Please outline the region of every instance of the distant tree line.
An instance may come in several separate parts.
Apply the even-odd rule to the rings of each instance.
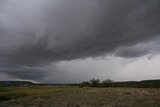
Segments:
[[[99,79],[92,79],[89,81],[84,81],[80,84],[79,85],[80,88],[85,87],[111,87],[113,83],[113,81],[109,79],[105,80],[101,82],[100,81]]]

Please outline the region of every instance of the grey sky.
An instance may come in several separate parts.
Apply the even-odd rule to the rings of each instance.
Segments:
[[[121,62],[131,59],[140,59],[143,57],[148,56],[147,60],[149,60],[154,55],[158,55],[160,46],[159,42],[160,26],[160,1],[158,0],[119,0],[56,0],[34,0],[30,1],[22,0],[0,0],[0,73],[4,75],[9,75],[8,79],[11,77],[18,79],[32,80],[46,82],[63,82],[80,81],[92,78],[97,76],[102,79],[104,71],[106,76],[109,75],[109,78],[117,80],[119,78],[114,76],[117,75],[122,71],[125,65],[121,64]],[[74,69],[75,66],[68,65],[74,61],[81,61],[76,65],[78,69]],[[124,72],[124,79],[120,76],[119,80],[128,80],[129,75]],[[103,73],[98,71],[104,68]],[[62,62],[68,63],[65,65],[60,63]],[[89,58],[95,61],[90,62]],[[134,70],[128,69],[131,73]],[[108,64],[111,60],[113,64]],[[74,77],[71,81],[70,76]],[[102,65],[96,64],[96,61]],[[141,78],[132,78],[136,80]],[[105,59],[107,57],[112,60]],[[145,74],[146,69],[143,69]],[[100,59],[96,58],[103,57]],[[153,76],[152,78],[157,78]]]

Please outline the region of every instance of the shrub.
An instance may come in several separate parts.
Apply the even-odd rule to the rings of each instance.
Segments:
[[[99,79],[93,79],[91,80],[90,81],[90,86],[94,87],[98,87],[100,83]]]
[[[113,81],[109,79],[105,80],[104,80],[101,85],[103,86],[101,87],[110,87],[112,85]]]
[[[90,83],[87,81],[83,81],[80,86],[80,88],[88,86],[90,86]]]

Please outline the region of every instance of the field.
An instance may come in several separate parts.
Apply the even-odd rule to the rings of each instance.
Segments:
[[[33,86],[25,87],[20,86],[16,87],[11,86],[9,87],[1,87],[0,90],[0,107],[160,107],[160,89],[158,88],[99,88],[85,87],[81,88],[74,86]]]

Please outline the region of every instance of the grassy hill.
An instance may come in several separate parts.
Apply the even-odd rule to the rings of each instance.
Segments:
[[[138,81],[140,82],[134,81],[120,82],[114,82],[112,86],[113,87],[130,87],[135,88],[133,87],[138,88],[160,88],[160,80],[145,80],[141,81]]]
[[[124,87],[139,88],[160,88],[160,80],[144,80],[142,81],[134,81],[118,82],[113,82],[108,86],[104,86],[103,83],[99,83],[97,87]],[[47,85],[55,85],[53,86],[57,85],[59,86],[60,85],[66,85],[64,84],[41,84],[33,83],[29,81],[0,81],[0,86],[31,86],[36,85],[34,86],[38,85],[36,86]],[[76,84],[66,84],[69,86],[80,86],[84,83],[77,83],[79,84],[74,83]],[[89,86],[88,84],[87,86]]]

